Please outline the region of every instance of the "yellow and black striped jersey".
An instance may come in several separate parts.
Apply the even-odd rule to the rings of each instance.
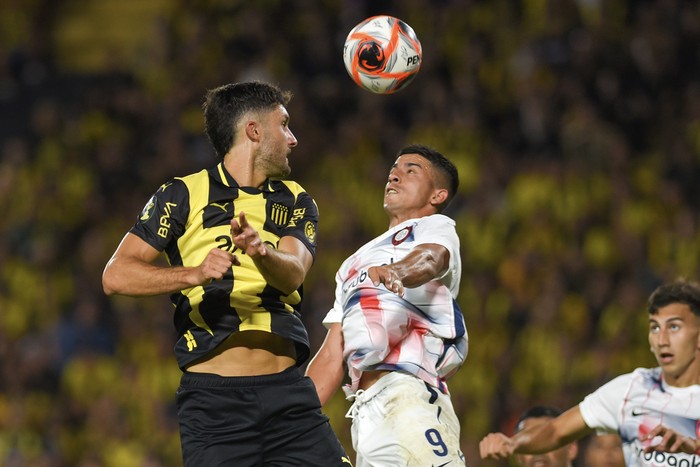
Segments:
[[[298,183],[284,180],[266,180],[263,189],[240,187],[220,162],[216,167],[183,177],[173,179],[162,185],[147,203],[134,226],[130,231],[167,256],[169,263],[174,266],[199,266],[213,247],[236,253],[237,249],[233,244],[230,231],[230,220],[244,211],[249,224],[258,231],[261,238],[267,245],[276,248],[281,237],[293,236],[303,242],[311,253],[315,256],[318,210],[315,201]],[[267,331],[294,341],[297,349],[297,365],[301,365],[309,356],[309,339],[300,317],[302,287],[288,296],[267,284],[251,259],[239,252],[240,266],[233,266],[223,279],[172,294],[171,299],[175,307],[174,322],[179,338],[175,346],[175,351],[180,368],[184,369],[187,365],[204,356],[220,344],[232,333],[247,330]]]

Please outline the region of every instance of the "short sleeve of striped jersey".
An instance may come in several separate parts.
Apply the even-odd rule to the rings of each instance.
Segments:
[[[311,196],[305,192],[301,192],[297,197],[294,206],[291,218],[279,236],[292,236],[300,240],[307,248],[314,257],[317,243],[317,228],[319,215],[317,205]]]
[[[139,215],[135,224],[129,232],[138,236],[159,251],[163,251],[171,242],[176,240],[183,234],[189,211],[189,194],[186,186],[180,179],[174,179],[162,185],[148,201]]]

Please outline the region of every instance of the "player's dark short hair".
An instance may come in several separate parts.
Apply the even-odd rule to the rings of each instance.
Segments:
[[[655,289],[648,299],[648,312],[653,315],[658,313],[659,309],[669,305],[679,303],[688,305],[691,310],[695,315],[700,317],[700,284],[681,278],[672,282],[663,284]]]
[[[534,406],[524,411],[519,417],[515,425],[515,434],[523,429],[523,422],[528,419],[533,418],[539,418],[543,417],[550,418],[556,418],[564,412],[562,410],[556,407],[543,405],[537,405],[539,406]]]
[[[405,154],[417,154],[428,160],[439,172],[444,178],[446,185],[445,187],[448,191],[448,199],[440,206],[440,212],[447,206],[454,197],[457,192],[459,184],[458,172],[456,166],[446,157],[441,153],[435,149],[421,144],[413,144],[405,147],[398,151],[396,158]]]
[[[236,128],[241,118],[249,111],[272,110],[279,105],[286,106],[292,97],[292,92],[284,91],[274,85],[258,81],[243,82],[227,84],[207,91],[203,107],[206,133],[218,156],[223,159],[234,144]]]

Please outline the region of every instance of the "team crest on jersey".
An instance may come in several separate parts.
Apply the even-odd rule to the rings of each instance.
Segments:
[[[271,207],[270,217],[273,222],[277,225],[283,226],[287,224],[287,221],[289,212],[289,208],[283,204],[277,203],[273,203]]]
[[[316,230],[315,226],[312,222],[308,221],[307,221],[305,225],[305,229],[304,230],[306,236],[310,243],[315,243],[316,237]]]
[[[143,223],[147,222],[152,216],[155,211],[156,203],[156,198],[154,194],[149,200],[144,207],[138,219]]]
[[[409,226],[402,229],[396,233],[394,235],[392,239],[392,243],[395,247],[396,246],[400,244],[408,238],[412,231],[413,226]]]

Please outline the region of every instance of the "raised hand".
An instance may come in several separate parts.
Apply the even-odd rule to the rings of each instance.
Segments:
[[[207,255],[205,259],[197,269],[200,276],[198,279],[199,284],[204,284],[212,280],[217,280],[222,279],[225,274],[230,270],[233,265],[241,265],[237,257],[231,253],[219,248],[213,248]]]
[[[260,256],[265,256],[268,252],[265,244],[260,237],[258,232],[248,223],[244,212],[240,212],[238,220],[234,217],[231,221],[231,234],[234,245],[245,254],[253,258]]]

